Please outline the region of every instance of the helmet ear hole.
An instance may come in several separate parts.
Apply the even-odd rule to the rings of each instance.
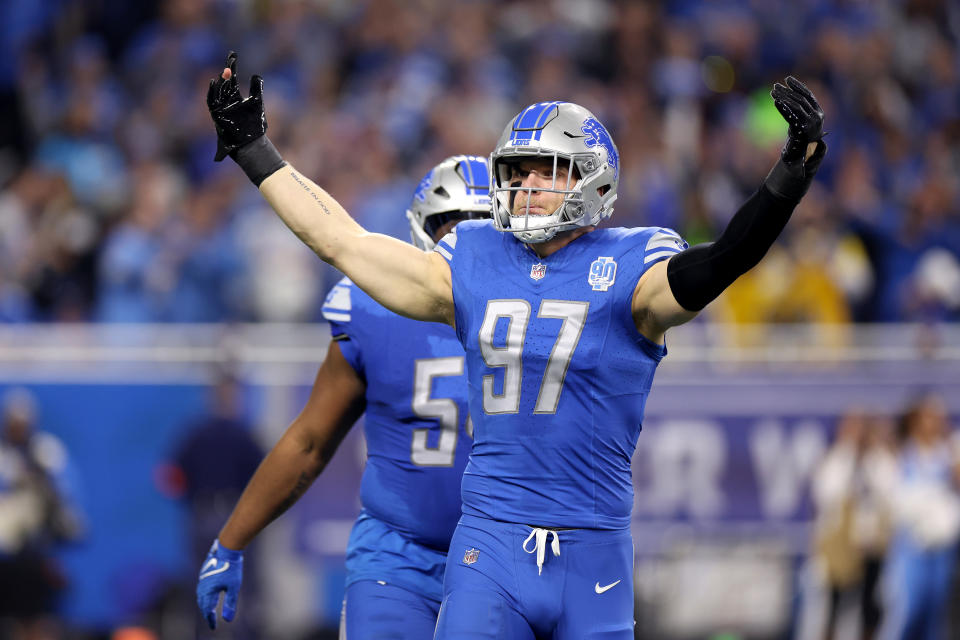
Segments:
[[[602,196],[606,194],[611,188],[611,185],[607,184],[608,185],[603,185],[597,188],[597,191],[598,195]]]

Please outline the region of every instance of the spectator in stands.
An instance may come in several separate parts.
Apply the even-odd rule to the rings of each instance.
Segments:
[[[855,490],[859,476],[867,418],[861,410],[852,410],[845,415],[838,426],[835,441],[812,478],[812,494],[816,510],[814,552],[815,565],[823,580],[828,596],[827,614],[823,639],[833,640],[838,617],[843,607],[852,603],[863,576],[863,556],[855,542],[853,531],[853,516],[855,508]]]
[[[860,611],[861,633],[862,640],[872,640],[876,635],[882,615],[882,598],[880,583],[885,558],[892,534],[893,518],[890,496],[896,485],[898,472],[892,419],[883,415],[868,416],[864,435],[863,450],[860,466],[860,481],[857,486],[852,525],[854,541],[863,558],[863,577],[861,583]]]
[[[935,640],[946,637],[946,605],[954,569],[957,542],[960,537],[960,497],[957,490],[960,470],[956,453],[949,439],[950,431],[942,400],[936,396],[927,395],[914,402],[905,413],[901,426],[901,443],[896,484],[892,493],[894,533],[888,553],[884,580],[885,606],[880,638],[894,640]]]
[[[838,621],[842,614],[855,612],[860,621],[861,637],[869,640],[875,633],[880,615],[876,586],[891,533],[891,509],[890,496],[896,484],[898,471],[889,426],[883,418],[866,414],[862,409],[853,408],[840,419],[835,441],[812,478],[812,493],[816,510],[814,553],[814,562],[828,592],[827,611],[822,637],[828,640],[837,637]]]
[[[70,486],[71,473],[68,454],[61,441],[52,435],[36,429],[37,409],[32,395],[24,389],[13,389],[4,396],[2,405],[3,421],[0,437],[0,635],[17,640],[52,640],[60,637],[55,614],[58,594],[67,586],[67,579],[52,553],[58,544],[77,539],[82,533],[82,522],[73,495],[76,487]],[[2,625],[3,619],[10,619],[12,626],[5,634]]]
[[[67,184],[71,203],[51,218],[64,233],[49,253],[40,287],[0,285],[0,321],[90,319],[148,322],[179,320],[316,319],[307,312],[337,277],[325,266],[285,291],[279,312],[267,303],[205,296],[211,280],[241,298],[261,290],[256,271],[190,258],[179,244],[150,230],[152,223],[195,230],[190,203],[208,200],[214,145],[201,95],[228,39],[271,80],[271,136],[307,175],[323,175],[337,197],[368,229],[403,234],[403,221],[393,215],[432,160],[455,152],[488,153],[503,121],[520,106],[560,93],[595,109],[622,142],[623,165],[633,172],[617,203],[621,224],[672,226],[693,242],[717,235],[728,213],[756,186],[782,137],[782,126],[762,88],[789,68],[806,78],[830,115],[831,159],[821,168],[822,189],[799,214],[811,223],[797,225],[772,251],[766,268],[732,289],[712,313],[733,322],[953,321],[960,318],[960,156],[955,153],[960,122],[960,77],[955,64],[960,33],[953,3],[921,1],[752,3],[748,12],[743,1],[643,3],[585,0],[573,5],[522,0],[450,4],[371,0],[353,3],[258,2],[239,12],[231,4],[175,0],[159,3],[84,3],[84,11],[3,10],[11,37],[0,41],[0,105],[11,133],[0,135],[0,185],[22,168],[52,172]],[[183,191],[160,223],[143,220],[143,165],[162,165]],[[229,238],[256,196],[229,186],[193,246]],[[240,242],[235,257],[242,266],[262,262],[262,246]],[[48,232],[31,220],[26,229],[30,246],[47,246]],[[523,57],[531,63],[520,68],[509,61]]]

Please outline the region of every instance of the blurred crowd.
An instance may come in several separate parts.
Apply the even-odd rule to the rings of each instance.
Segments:
[[[834,443],[812,479],[811,492],[817,512],[814,529],[813,568],[827,598],[821,633],[807,637],[840,640],[844,638],[904,640],[936,640],[960,635],[960,616],[956,615],[960,594],[960,567],[956,564],[960,529],[960,433],[953,430],[942,398],[928,393],[909,404],[899,421],[854,408],[840,419]]]
[[[773,82],[790,73],[806,81],[824,106],[830,151],[810,194],[765,262],[731,289],[708,313],[723,321],[885,322],[960,319],[960,5],[944,0],[740,0],[637,2],[622,0],[144,0],[44,0],[0,5],[0,320],[138,322],[303,321],[316,320],[323,293],[338,276],[294,240],[232,163],[214,164],[215,136],[204,101],[208,81],[221,69],[227,50],[237,49],[242,87],[251,73],[263,74],[270,136],[287,159],[330,191],[365,227],[406,238],[404,211],[419,177],[438,160],[454,153],[488,154],[505,123],[526,104],[547,99],[573,100],[591,109],[612,130],[623,160],[614,225],[668,225],[695,243],[714,237],[775,160],[786,131],[767,94]]]

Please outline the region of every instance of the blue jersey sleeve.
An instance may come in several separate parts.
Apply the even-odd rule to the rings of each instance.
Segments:
[[[364,372],[362,353],[359,335],[353,322],[356,310],[353,303],[355,285],[347,278],[343,278],[329,292],[322,308],[322,316],[330,323],[332,340],[337,341],[341,352],[353,369],[363,378]]]
[[[472,261],[469,256],[470,242],[460,242],[461,247],[458,251],[458,242],[464,235],[470,235],[471,231],[489,220],[483,221],[472,221],[468,220],[460,223],[452,230],[437,242],[433,250],[440,254],[449,264],[451,271],[451,282],[454,301],[456,335],[463,345],[464,339],[465,318],[461,316],[468,301],[462,298],[468,297],[471,290],[469,286],[463,286],[463,278],[469,278],[466,272],[471,267]]]
[[[655,264],[672,256],[688,248],[688,244],[673,229],[663,228],[654,228],[652,233],[647,239],[643,251],[643,272]]]
[[[631,306],[635,286],[642,276],[654,265],[686,249],[689,245],[672,229],[656,227],[628,229],[621,237],[622,244],[620,261],[621,273],[624,278],[622,287],[618,279],[617,296],[628,310]]]
[[[452,265],[457,243],[457,237],[456,227],[437,242],[434,248],[434,251],[440,254],[446,261]]]
[[[640,347],[658,362],[665,354],[664,346],[651,342],[637,333],[632,313],[633,299],[637,283],[647,271],[656,264],[686,249],[689,245],[672,229],[657,227],[632,229],[630,234],[622,238],[629,248],[625,248],[620,261],[624,277],[622,284],[619,280],[612,289],[616,298],[618,310],[616,314],[624,330],[630,335],[635,335]]]

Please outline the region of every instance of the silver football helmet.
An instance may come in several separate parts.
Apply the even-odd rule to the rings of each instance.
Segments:
[[[418,185],[406,215],[410,223],[412,243],[423,250],[432,250],[435,244],[433,234],[448,221],[490,217],[491,203],[488,191],[489,171],[486,157],[458,155],[447,158],[428,172]]]
[[[521,242],[538,243],[552,239],[558,232],[585,226],[595,225],[612,214],[617,194],[619,171],[619,153],[609,133],[590,111],[576,104],[553,101],[533,104],[519,113],[504,130],[490,158],[491,175],[490,182],[493,189],[493,222],[498,230],[512,232]],[[528,158],[547,158],[553,161],[553,183],[551,188],[522,187],[518,181],[510,182],[512,166]],[[529,201],[525,211],[513,212],[513,205],[517,191],[547,191],[564,194],[564,201],[556,211],[548,215],[531,215]],[[556,176],[558,166],[567,166],[568,179],[558,183]]]

